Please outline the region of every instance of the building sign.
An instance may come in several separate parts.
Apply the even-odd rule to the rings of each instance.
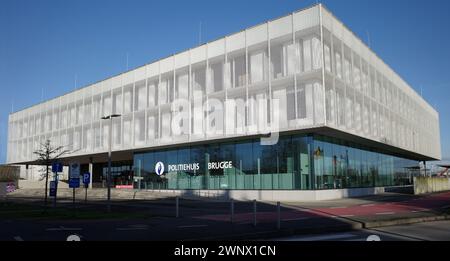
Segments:
[[[182,171],[195,171],[200,169],[199,163],[194,163],[192,164],[184,164],[168,165],[168,170],[169,172]]]
[[[115,188],[118,189],[133,189],[133,185],[116,185]]]
[[[232,161],[224,161],[220,162],[209,162],[208,164],[208,168],[209,170],[226,169],[230,169],[234,166],[232,166]]]
[[[200,163],[191,163],[187,164],[176,164],[168,165],[168,172],[185,171],[196,171],[200,170]],[[208,162],[207,166],[208,170],[230,169],[233,168],[233,162],[231,161],[224,161],[220,162]],[[160,176],[164,173],[164,164],[161,162],[157,162],[155,166],[155,173]]]
[[[161,162],[157,162],[155,166],[155,173],[160,176],[161,175],[164,173],[164,164]]]

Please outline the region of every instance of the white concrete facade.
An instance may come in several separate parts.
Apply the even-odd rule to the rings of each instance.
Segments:
[[[269,122],[276,114],[280,122],[280,132],[325,127],[336,129],[360,137],[416,153],[426,158],[441,159],[439,113],[434,109],[357,37],[320,4],[275,20],[267,22],[96,83],[67,94],[9,115],[7,163],[29,163],[35,160],[33,153],[45,139],[50,139],[54,145],[62,145],[75,152],[67,157],[104,153],[108,150],[109,130],[108,121],[102,121],[101,117],[115,112],[123,116],[114,119],[112,129],[113,151],[122,151],[252,135],[260,132],[260,113],[252,98],[265,99],[269,109]],[[186,135],[172,135],[170,126],[172,111],[171,103],[180,97],[190,101]],[[208,122],[208,113],[199,112],[192,105],[198,99],[207,104],[217,101],[233,107],[221,123]],[[281,102],[279,107],[272,106],[275,99]],[[233,105],[243,100],[243,107]]]

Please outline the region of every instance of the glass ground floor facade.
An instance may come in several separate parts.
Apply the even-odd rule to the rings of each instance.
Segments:
[[[419,165],[418,161],[411,160],[357,144],[339,139],[311,134],[312,135],[287,135],[281,136],[277,145],[266,146],[260,145],[260,139],[254,139],[211,143],[150,152],[138,153],[134,154],[134,187],[140,189],[197,189],[224,190],[236,189],[243,190],[313,190],[408,185],[412,184],[412,173],[408,170]]]

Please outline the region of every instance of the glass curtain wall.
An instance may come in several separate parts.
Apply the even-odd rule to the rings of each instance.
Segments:
[[[225,189],[260,190],[312,190],[404,185],[411,184],[408,168],[418,165],[419,162],[381,153],[375,150],[330,137],[311,135],[286,135],[280,137],[279,143],[272,146],[261,146],[259,139],[213,143],[176,149],[135,154],[134,158],[135,178],[135,187],[142,189],[204,189],[221,190]],[[160,175],[156,175],[155,168],[158,162],[164,163],[164,172]]]

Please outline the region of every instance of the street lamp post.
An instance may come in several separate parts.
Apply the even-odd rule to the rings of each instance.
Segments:
[[[108,165],[107,184],[107,211],[111,213],[111,165],[112,145],[112,119],[116,117],[120,117],[122,115],[117,114],[113,114],[111,115],[102,117],[103,120],[109,120],[109,141],[108,160]]]

